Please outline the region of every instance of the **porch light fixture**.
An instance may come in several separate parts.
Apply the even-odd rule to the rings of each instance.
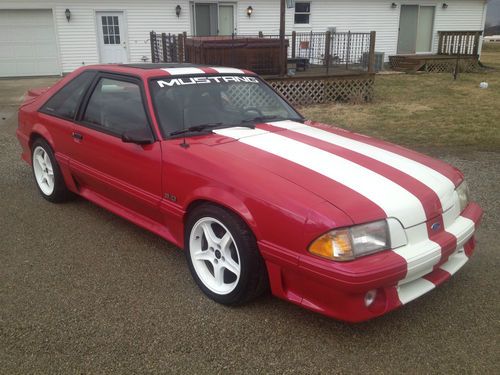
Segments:
[[[397,5],[394,1],[391,5],[391,8],[395,9],[396,7],[397,9]]]
[[[443,9],[447,9],[448,8],[448,4],[447,3],[443,3],[442,6]]]
[[[177,5],[175,8],[175,13],[178,18],[180,17],[181,9],[182,9],[180,5]]]
[[[248,6],[247,11],[246,9],[247,15],[249,18],[250,18],[253,12],[253,10],[252,6]]]
[[[65,11],[65,16],[68,22],[70,21],[71,17],[71,11],[67,8]]]

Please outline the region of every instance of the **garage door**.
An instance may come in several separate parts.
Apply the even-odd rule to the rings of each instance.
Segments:
[[[60,73],[57,56],[57,48],[52,14],[52,10],[0,10],[0,77],[42,75],[52,75]]]

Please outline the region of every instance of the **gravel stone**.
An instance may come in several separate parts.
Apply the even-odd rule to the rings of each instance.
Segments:
[[[434,291],[400,309],[378,319],[358,325],[350,325],[329,319],[267,295],[243,307],[230,308],[218,305],[202,295],[191,278],[182,252],[156,236],[82,199],[59,205],[50,204],[39,196],[30,169],[20,158],[20,149],[15,138],[17,104],[26,88],[51,85],[56,79],[1,80],[0,87],[0,113],[7,119],[0,122],[0,374],[56,373],[210,373],[282,373],[397,373],[497,373],[500,366],[498,347],[499,337],[499,219],[500,153],[471,152],[463,154],[432,152],[459,167],[465,173],[473,195],[487,212],[478,234],[478,249],[471,261],[449,281]]]

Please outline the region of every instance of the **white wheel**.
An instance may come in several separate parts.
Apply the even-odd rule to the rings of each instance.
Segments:
[[[235,241],[230,231],[223,223],[216,219],[211,217],[203,217],[194,224],[191,230],[189,240],[189,250],[192,261],[193,268],[203,285],[211,291],[219,295],[226,295],[234,291],[237,286],[240,279],[241,271],[241,264],[239,251]]]
[[[50,196],[54,191],[55,183],[54,174],[54,170],[49,155],[45,149],[40,146],[34,147],[32,161],[33,159],[33,167],[35,178],[39,188],[45,196]]]
[[[235,214],[221,207],[207,202],[198,206],[190,211],[186,220],[184,241],[186,258],[193,278],[202,291],[210,298],[219,303],[227,305],[243,304],[257,297],[267,290],[268,286],[267,274],[264,262],[259,252],[255,237],[243,220]]]
[[[51,146],[42,138],[38,138],[34,140],[32,147],[32,168],[35,181],[38,189],[43,198],[53,203],[58,203],[66,201],[72,197],[65,184],[65,182]]]

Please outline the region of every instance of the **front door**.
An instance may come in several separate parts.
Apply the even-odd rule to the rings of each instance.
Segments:
[[[124,23],[123,12],[97,12],[98,36],[100,55],[100,63],[124,63],[128,62],[127,54],[126,33],[126,28]]]
[[[70,166],[75,181],[82,195],[88,198],[104,202],[111,202],[121,208],[130,210],[151,220],[162,221],[158,208],[162,196],[161,181],[161,147],[159,141],[144,145],[123,142],[121,137],[124,132],[139,131],[152,135],[149,117],[145,108],[143,97],[142,83],[137,79],[107,74],[101,74],[92,92],[86,99],[73,131],[73,143]]]
[[[418,21],[418,5],[401,5],[401,11],[399,28],[398,49],[398,54],[414,54],[416,51],[416,37]]]
[[[435,8],[434,6],[404,5],[401,5],[401,10],[399,28],[399,32],[397,54],[410,54],[431,52],[432,48],[433,27]]]
[[[234,19],[234,6],[231,4],[220,4],[219,7],[219,35],[231,35],[235,32]]]
[[[194,10],[193,14],[195,23],[195,36],[209,36],[218,34],[218,8],[216,3],[194,3]]]

